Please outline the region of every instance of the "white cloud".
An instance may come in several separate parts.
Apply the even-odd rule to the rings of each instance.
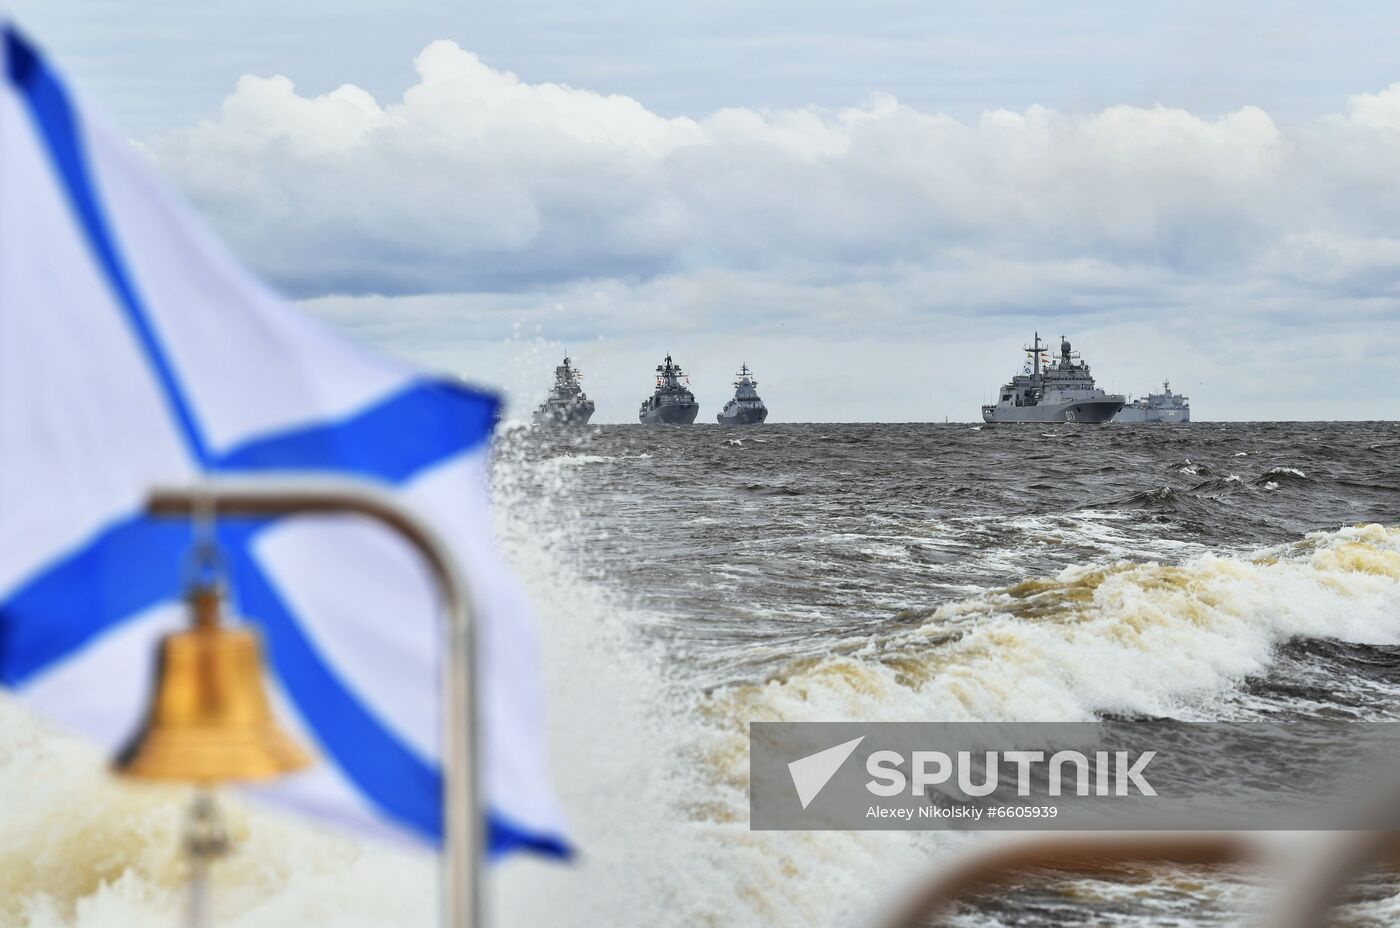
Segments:
[[[1346,100],[1343,113],[1288,127],[1251,105],[1209,119],[1178,108],[1117,106],[1083,114],[1043,108],[989,111],[973,122],[911,108],[884,94],[847,109],[721,110],[700,119],[662,117],[632,99],[554,84],[529,84],[442,40],[429,45],[416,60],[419,79],[397,102],[382,103],[350,84],[319,97],[300,96],[287,78],[242,78],[216,118],[154,139],[145,148],[191,194],[244,257],[294,295],[320,298],[315,307],[390,344],[423,340],[417,354],[437,358],[445,331],[479,341],[508,335],[503,318],[535,326],[545,338],[650,340],[738,331],[748,338],[872,339],[895,344],[955,327],[1013,343],[1033,320],[1080,330],[1130,327],[1151,319],[1159,337],[1182,340],[1209,361],[1227,351],[1203,334],[1216,331],[1261,347],[1284,337],[1284,329],[1331,315],[1328,339],[1354,337],[1400,316],[1400,83]],[[1261,414],[1249,384],[1272,381],[1268,360],[1235,362],[1213,414]],[[974,406],[980,390],[957,394],[957,407]],[[975,375],[994,388],[1000,371]]]
[[[1351,97],[1348,103],[1347,118],[1352,125],[1373,129],[1390,130],[1400,132],[1400,82],[1393,83],[1383,92],[1374,94],[1364,93]]]

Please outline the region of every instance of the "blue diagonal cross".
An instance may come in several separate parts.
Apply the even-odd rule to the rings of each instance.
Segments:
[[[82,142],[65,89],[28,42],[9,27],[3,29],[8,82],[24,100],[79,228],[160,387],[160,392],[189,454],[206,473],[338,472],[398,485],[436,464],[480,446],[489,437],[498,404],[495,398],[446,381],[417,380],[396,394],[346,418],[261,436],[223,453],[212,448],[158,336],[106,218],[85,159]],[[16,687],[96,641],[114,627],[151,607],[180,597],[177,565],[191,541],[189,526],[132,514],[102,529],[95,537],[26,581],[0,604],[0,682]],[[441,840],[441,774],[386,729],[318,653],[251,552],[254,539],[274,521],[267,519],[222,524],[219,533],[243,607],[264,627],[274,668],[289,696],[340,770],[387,815],[435,842]],[[488,812],[489,850],[495,854],[523,847],[563,856],[569,849],[554,836],[534,834]]]

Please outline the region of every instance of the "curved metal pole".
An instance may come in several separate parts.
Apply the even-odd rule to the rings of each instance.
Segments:
[[[1106,834],[1066,834],[1002,843],[978,850],[940,870],[934,877],[914,887],[886,916],[875,923],[882,928],[918,928],[929,924],[966,896],[1024,877],[1026,871],[1044,869],[1087,876],[1110,872],[1124,864],[1163,864],[1204,865],[1247,862],[1261,858],[1261,846],[1253,837],[1237,833],[1214,832],[1208,833]]]
[[[474,624],[468,598],[468,588],[447,546],[433,530],[386,493],[372,485],[343,479],[293,477],[217,480],[186,486],[156,487],[148,497],[147,512],[154,516],[193,518],[208,513],[211,507],[220,515],[253,516],[300,514],[358,514],[388,526],[417,550],[428,565],[440,593],[447,620],[447,658],[443,681],[444,818],[446,843],[444,882],[445,915],[451,928],[474,928],[481,923],[480,875],[483,845],[476,757],[477,714],[471,676],[475,668]]]

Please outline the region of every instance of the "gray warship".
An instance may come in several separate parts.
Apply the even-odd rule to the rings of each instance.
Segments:
[[[579,425],[587,424],[595,410],[595,403],[587,397],[578,383],[582,376],[566,354],[561,364],[555,367],[555,384],[547,397],[533,413],[534,422],[541,424]]]
[[[727,426],[756,424],[762,424],[766,419],[768,410],[756,391],[757,381],[751,378],[752,373],[746,364],[741,364],[741,370],[737,375],[740,379],[735,382],[736,394],[717,415],[718,424]]]
[[[1124,405],[1126,397],[1116,394],[1108,394],[1096,387],[1088,365],[1072,349],[1070,342],[1061,336],[1059,363],[1051,363],[1047,357],[1042,369],[1042,351],[1050,346],[1042,344],[1036,332],[1033,346],[1023,349],[1033,356],[1023,372],[1001,387],[997,403],[982,406],[983,420],[988,423],[1032,422],[1039,423],[1073,422],[1100,423],[1109,422]]]
[[[699,408],[691,391],[682,382],[683,378],[688,384],[688,379],[668,353],[662,365],[658,365],[655,390],[652,395],[642,402],[639,412],[639,421],[644,424],[691,424],[695,421]]]
[[[1168,381],[1163,381],[1163,393],[1155,394],[1149,393],[1146,397],[1127,403],[1114,418],[1114,422],[1131,423],[1185,423],[1190,421],[1189,397],[1173,393]]]

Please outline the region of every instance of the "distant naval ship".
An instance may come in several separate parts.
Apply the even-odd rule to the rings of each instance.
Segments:
[[[729,426],[753,424],[762,424],[766,419],[768,410],[756,391],[757,381],[752,379],[752,373],[745,363],[741,365],[741,370],[737,375],[740,379],[734,383],[736,394],[717,415],[718,424]]]
[[[639,421],[644,424],[691,424],[695,421],[699,408],[691,391],[681,383],[682,379],[689,380],[668,353],[663,364],[656,367],[657,375],[654,393],[642,402],[639,412]]]
[[[595,403],[587,397],[579,383],[581,374],[566,354],[561,364],[555,367],[555,383],[550,393],[534,412],[533,418],[536,423],[551,424],[584,425],[588,422],[595,410]]]
[[[1033,358],[1023,371],[1002,387],[996,403],[982,406],[983,420],[989,423],[1024,422],[1071,422],[1100,423],[1109,421],[1124,406],[1125,397],[1098,389],[1087,365],[1072,351],[1070,342],[1062,336],[1059,362],[1052,364],[1047,357],[1042,370],[1042,351],[1050,346],[1042,344],[1036,332],[1033,346],[1024,348]]]
[[[1169,381],[1163,381],[1163,393],[1157,394],[1149,393],[1146,398],[1141,398],[1127,404],[1114,418],[1113,422],[1136,423],[1185,423],[1190,421],[1189,397],[1179,394],[1174,394],[1170,388]]]

